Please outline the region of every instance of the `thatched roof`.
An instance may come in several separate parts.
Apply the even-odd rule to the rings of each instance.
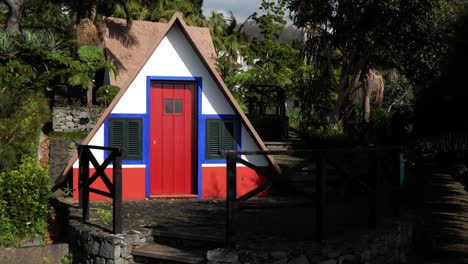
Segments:
[[[107,49],[107,53],[109,60],[119,69],[119,74],[116,79],[111,75],[111,84],[122,88],[127,87],[150,57],[153,53],[160,42],[167,32],[170,24],[146,21],[134,21],[130,30],[127,29],[125,20],[116,18],[105,18],[104,23],[106,29],[100,31],[104,31],[104,45]],[[187,32],[206,60],[214,67],[216,62],[216,54],[209,29],[190,26],[186,26]]]

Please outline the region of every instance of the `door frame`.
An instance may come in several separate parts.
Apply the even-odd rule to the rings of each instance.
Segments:
[[[192,177],[195,181],[196,186],[195,188],[196,194],[200,199],[202,196],[201,161],[199,157],[199,142],[200,128],[199,123],[201,111],[202,78],[203,77],[181,76],[147,76],[146,81],[146,120],[149,125],[146,129],[150,135],[150,128],[151,125],[150,120],[151,110],[150,106],[151,102],[151,81],[174,82],[192,82],[196,83],[196,89],[194,89],[193,102],[193,114],[194,118],[192,124],[192,129],[193,133],[192,136],[193,140],[192,147],[192,157],[197,159],[192,165]],[[151,143],[151,139],[150,136],[146,140],[148,155],[146,166],[146,184],[145,188],[146,192],[146,198],[151,198],[151,159],[151,148],[149,147]]]

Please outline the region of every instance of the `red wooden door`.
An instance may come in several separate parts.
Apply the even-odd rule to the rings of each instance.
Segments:
[[[195,83],[185,82],[161,82],[155,81],[151,83],[150,101],[151,99],[150,126],[150,157],[151,161],[150,168],[150,189],[151,195],[194,194],[195,190],[194,168],[196,155],[194,155],[194,143],[195,113],[194,109],[195,87]]]

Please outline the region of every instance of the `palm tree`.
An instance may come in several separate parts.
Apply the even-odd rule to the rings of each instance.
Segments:
[[[3,1],[8,7],[9,11],[7,24],[6,31],[12,33],[19,33],[20,31],[20,23],[23,12],[26,5],[29,0],[3,0]]]

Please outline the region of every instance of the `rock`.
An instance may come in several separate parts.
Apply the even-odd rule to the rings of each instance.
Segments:
[[[151,229],[145,228],[135,228],[134,230],[138,232],[140,232],[142,238],[145,238],[151,236],[152,232]]]
[[[370,250],[368,249],[364,250],[360,255],[360,259],[361,257],[360,261],[364,263],[364,262],[368,262],[370,260],[371,254]]]
[[[110,259],[115,259],[120,258],[121,252],[121,248],[120,246],[116,246],[109,243],[101,243],[100,251],[99,252],[99,256]]]
[[[133,241],[133,246],[140,246],[146,243],[146,238],[143,238],[136,241]]]
[[[336,257],[340,256],[341,252],[338,250],[333,250],[328,252],[327,253],[327,257],[330,258],[338,258]]]
[[[338,259],[338,264],[345,264],[352,263],[356,260],[355,259],[354,255],[348,254],[346,255],[340,256]]]
[[[328,259],[330,260],[327,260],[319,262],[319,264],[336,264],[338,263],[337,260],[333,259]]]
[[[93,241],[89,244],[89,248],[88,250],[89,254],[93,255],[97,255],[99,253],[100,245],[97,241]]]
[[[38,246],[43,245],[43,241],[42,237],[36,234],[35,234],[31,239],[21,244],[21,247],[25,247]]]
[[[272,257],[272,258],[276,260],[283,259],[287,259],[288,253],[283,251],[273,251],[268,254]]]
[[[78,116],[79,119],[84,118],[88,118],[89,117],[89,113],[84,111],[82,112],[80,112]]]
[[[285,259],[282,259],[271,262],[271,264],[287,264],[288,262],[287,263],[287,258],[283,258]]]
[[[96,259],[95,257],[94,263],[97,264],[105,264],[106,262],[106,260],[104,258],[98,257]]]
[[[308,260],[307,259],[304,255],[301,255],[297,257],[288,262],[288,264],[309,264]]]
[[[124,240],[121,236],[115,235],[109,235],[105,237],[104,240],[105,241],[112,244],[113,245],[121,244],[125,241]]]
[[[214,250],[209,250],[207,253],[207,257],[208,263],[215,264],[222,264],[227,263],[225,264],[232,263],[238,263],[238,253],[234,250],[219,248]]]
[[[141,232],[134,230],[127,230],[129,231],[125,231],[124,234],[130,236],[133,242],[134,243],[139,241],[141,236]]]

